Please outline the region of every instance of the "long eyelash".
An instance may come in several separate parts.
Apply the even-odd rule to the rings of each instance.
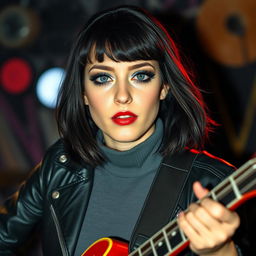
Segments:
[[[148,76],[148,77],[147,79],[143,81],[139,81],[139,80],[135,82],[144,83],[145,83],[149,82],[153,77],[154,79],[155,73],[151,72],[152,71],[148,71],[144,70],[146,71],[140,70],[142,71],[138,71],[132,76],[134,77],[140,74],[144,74]]]
[[[102,76],[105,76],[111,78],[111,77],[108,73],[104,73],[105,72],[101,73],[98,73],[94,75],[92,75],[88,78],[96,85],[105,85],[109,82],[101,83],[95,80],[98,80],[96,79]]]
[[[110,75],[106,73],[98,73],[94,75],[92,75],[88,78],[92,81],[95,81],[98,77],[103,76],[111,77],[110,76]]]

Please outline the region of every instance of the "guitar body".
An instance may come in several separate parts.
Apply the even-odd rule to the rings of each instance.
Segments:
[[[128,245],[127,243],[111,239],[112,238],[103,238],[98,240],[89,247],[81,256],[128,256]]]

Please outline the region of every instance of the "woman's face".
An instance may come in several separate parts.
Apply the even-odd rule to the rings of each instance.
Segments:
[[[158,113],[160,100],[164,99],[168,91],[168,87],[162,85],[159,66],[157,61],[149,60],[143,60],[127,62],[116,62],[112,60],[105,55],[103,62],[99,62],[95,59],[90,63],[86,65],[85,72],[85,78],[84,83],[85,89],[84,100],[86,105],[88,105],[92,118],[96,125],[102,130],[106,146],[121,151],[130,149],[145,140],[154,132],[155,126],[155,120]]]

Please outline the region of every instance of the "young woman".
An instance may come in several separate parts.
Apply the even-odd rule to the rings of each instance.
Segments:
[[[165,156],[194,148],[200,150],[209,131],[211,122],[206,113],[200,93],[193,83],[181,63],[177,49],[167,32],[157,20],[143,10],[133,7],[124,6],[102,12],[93,16],[79,34],[71,53],[64,82],[59,97],[57,115],[57,120],[61,137],[47,152],[45,157],[21,189],[17,199],[7,204],[6,212],[1,215],[0,242],[0,255],[11,255],[30,235],[35,226],[40,223],[44,255],[80,255],[92,243],[101,237],[112,236],[128,241],[132,240],[132,234],[159,166]],[[220,204],[208,198],[202,200],[201,204],[191,203],[205,196],[208,188],[212,188],[233,171],[233,167],[201,151],[196,155],[191,168],[191,172],[182,191],[179,203],[179,225],[190,241],[190,247],[180,255],[238,255],[239,249],[232,237],[239,225],[239,216],[234,212],[230,211]],[[183,212],[189,206],[189,212]]]

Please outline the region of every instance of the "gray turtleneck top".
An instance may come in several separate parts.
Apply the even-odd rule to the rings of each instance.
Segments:
[[[162,139],[163,133],[163,125],[161,120],[157,120],[155,132],[146,140],[132,149],[125,151],[118,151],[108,148],[103,145],[102,133],[98,137],[98,143],[102,151],[108,160],[104,165],[100,166],[95,169],[93,188],[91,194],[88,207],[78,241],[75,255],[79,256],[95,241],[103,237],[118,237],[129,241],[133,230],[157,170],[161,162],[162,157],[158,152]]]

